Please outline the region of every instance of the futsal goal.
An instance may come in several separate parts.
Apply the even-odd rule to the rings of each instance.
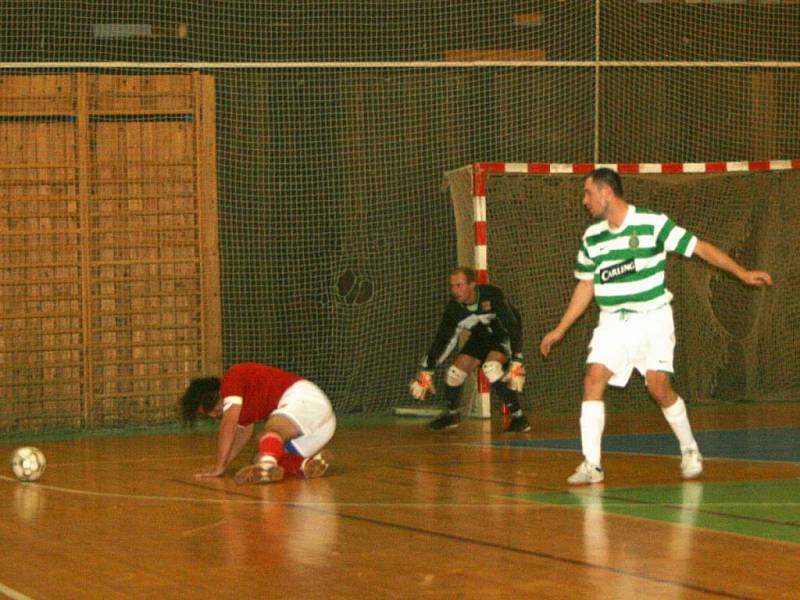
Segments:
[[[573,412],[579,404],[587,347],[597,317],[594,305],[572,328],[546,361],[537,350],[542,336],[559,322],[575,284],[573,273],[580,237],[592,219],[581,203],[583,179],[595,166],[610,166],[622,175],[626,199],[633,204],[663,212],[701,238],[716,244],[748,268],[768,270],[776,282],[772,289],[750,288],[724,272],[711,267],[699,259],[668,258],[667,285],[672,292],[676,326],[675,387],[690,401],[778,401],[796,398],[800,385],[800,261],[796,260],[800,242],[800,160],[773,161],[641,164],[476,163],[447,173],[444,179],[455,210],[459,263],[475,267],[480,281],[499,285],[522,313],[528,382],[523,393],[523,406],[546,412]],[[645,387],[633,380],[624,390],[609,390],[610,409],[642,408],[649,402]],[[472,414],[485,417],[491,412],[488,384],[479,380]]]

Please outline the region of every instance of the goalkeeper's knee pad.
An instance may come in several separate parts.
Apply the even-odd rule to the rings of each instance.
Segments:
[[[490,383],[494,383],[500,380],[504,375],[504,371],[502,366],[500,362],[496,361],[486,361],[482,366],[483,371]]]
[[[446,376],[446,385],[453,387],[458,387],[463,384],[467,377],[467,373],[464,371],[453,365],[451,365],[447,371]]]

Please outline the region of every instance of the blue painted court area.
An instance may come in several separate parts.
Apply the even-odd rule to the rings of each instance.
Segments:
[[[800,462],[800,427],[771,427],[766,428],[732,429],[704,431],[695,431],[695,435],[704,457],[790,462]],[[611,452],[662,455],[673,455],[678,452],[677,442],[672,432],[617,435],[604,435],[603,440],[603,452]],[[580,450],[580,438],[550,439],[495,441],[492,445],[501,446]]]

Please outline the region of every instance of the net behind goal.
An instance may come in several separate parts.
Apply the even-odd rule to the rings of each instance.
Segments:
[[[800,245],[800,171],[800,161],[775,161],[762,163],[675,165],[620,165],[626,197],[632,204],[664,212],[701,238],[718,245],[745,266],[769,271],[777,284],[769,290],[751,288],[696,258],[669,257],[666,286],[672,291],[676,326],[675,386],[688,400],[778,401],[796,398],[800,383],[800,265],[796,250]],[[542,335],[557,324],[566,307],[575,284],[573,273],[579,238],[592,219],[581,204],[583,175],[595,165],[553,165],[481,163],[446,174],[456,215],[460,262],[476,266],[480,276],[503,288],[522,313],[525,335],[524,346],[528,375],[523,404],[549,412],[575,411],[579,404],[587,347],[598,311],[594,306],[577,322],[546,362],[537,352]],[[648,398],[642,379],[634,378],[624,390],[608,390],[611,410],[647,407]]]

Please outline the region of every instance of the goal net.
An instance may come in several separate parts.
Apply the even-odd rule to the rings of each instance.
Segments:
[[[690,401],[783,401],[795,399],[800,391],[800,266],[793,257],[800,242],[800,161],[774,161],[765,163],[638,165],[618,165],[629,203],[663,212],[698,236],[719,246],[747,268],[769,271],[775,280],[774,288],[752,288],[697,258],[668,257],[667,286],[674,294],[673,307],[676,325],[675,378],[677,390]],[[537,349],[542,336],[559,322],[576,282],[573,275],[581,234],[593,220],[582,205],[583,175],[595,165],[568,165],[481,163],[449,173],[447,179],[457,217],[459,258],[478,269],[480,275],[503,288],[522,313],[525,335],[524,346],[528,376],[523,402],[545,412],[574,411],[580,402],[588,343],[597,320],[597,308],[593,305],[544,361]],[[641,378],[634,377],[626,388],[609,390],[612,409],[645,408],[649,399]]]

